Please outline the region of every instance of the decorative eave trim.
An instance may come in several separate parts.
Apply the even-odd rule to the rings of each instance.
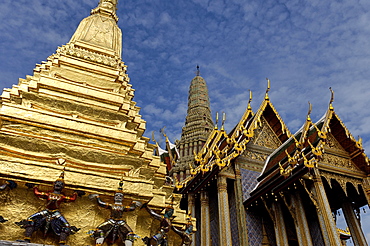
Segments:
[[[189,182],[197,177],[201,178],[200,175],[213,171],[215,166],[221,171],[223,168],[228,167],[233,160],[246,150],[247,145],[254,136],[256,129],[261,126],[263,114],[268,104],[270,106],[281,125],[282,132],[289,137],[291,134],[287,127],[274,107],[271,103],[268,96],[269,86],[269,79],[268,81],[268,88],[263,102],[255,115],[253,113],[250,104],[252,97],[250,91],[250,99],[246,110],[242,118],[234,129],[231,136],[229,136],[222,130],[218,132],[216,136],[214,132],[219,130],[216,129],[211,134],[201,151],[197,154],[195,154],[195,159],[200,165],[196,168],[190,170],[190,176],[181,181],[175,180],[175,185],[181,194],[185,190],[184,188]],[[222,138],[226,140],[227,145],[222,148],[220,148],[223,141],[220,141]],[[207,146],[210,142],[212,142],[212,146]],[[190,188],[186,188],[187,191]]]

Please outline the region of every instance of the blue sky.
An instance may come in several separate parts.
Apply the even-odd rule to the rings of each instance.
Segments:
[[[128,66],[128,71],[133,87],[136,91],[134,100],[141,109],[141,113],[147,122],[146,136],[150,137],[153,130],[159,139],[159,129],[166,125],[166,132],[172,140],[179,139],[187,108],[187,95],[191,79],[195,76],[196,64],[200,66],[201,74],[207,81],[213,116],[217,112],[226,112],[227,116],[225,127],[228,131],[239,121],[247,105],[249,89],[253,91],[252,109],[257,110],[263,99],[267,76],[271,81],[270,99],[291,131],[295,132],[303,124],[308,108],[308,100],[313,106],[311,117],[315,122],[325,113],[330,99],[329,86],[335,91],[334,108],[355,138],[359,135],[363,138],[365,150],[370,150],[370,82],[370,0],[329,1],[315,0],[306,1],[296,0],[178,0],[174,1],[154,0],[120,0],[118,7],[119,25],[123,32],[123,60]],[[16,0],[1,0],[0,11],[0,88],[9,88],[27,75],[31,75],[36,63],[43,61],[60,46],[68,42],[78,24],[97,4],[98,0]],[[363,221],[370,228],[370,216],[364,216]]]

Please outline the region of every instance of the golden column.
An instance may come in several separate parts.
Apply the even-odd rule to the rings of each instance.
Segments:
[[[313,246],[312,241],[311,235],[309,229],[307,220],[305,212],[303,205],[302,200],[299,193],[296,193],[292,195],[291,204],[291,209],[293,209],[293,217],[295,224],[296,232],[298,236],[298,241],[300,246]]]
[[[195,197],[194,193],[189,193],[188,196],[188,213],[190,213],[191,217],[194,218],[195,218]],[[196,244],[196,233],[193,233],[192,236],[192,242],[191,246],[195,246]]]
[[[359,219],[356,216],[351,203],[347,201],[342,204],[342,208],[343,212],[344,215],[351,234],[354,245],[357,246],[368,245],[367,243],[361,227]]]
[[[232,241],[230,225],[230,214],[227,190],[227,179],[224,175],[219,175],[217,179],[218,195],[218,201],[219,223],[219,232],[220,240],[219,245],[232,245]]]
[[[207,192],[205,191],[201,191],[200,195],[201,209],[201,245],[204,246],[211,246],[211,242],[210,225],[209,203],[209,197]]]
[[[341,245],[339,236],[337,232],[335,223],[325,191],[325,189],[318,169],[315,168],[314,171],[313,185],[311,189],[316,201],[317,205],[318,217],[321,229],[323,233],[323,237],[325,245],[330,246],[339,246]]]
[[[282,246],[289,245],[288,243],[288,239],[287,237],[285,224],[283,214],[281,207],[281,205],[279,202],[275,202],[272,204],[272,208],[274,215],[274,224],[276,240],[276,244],[279,246]]]

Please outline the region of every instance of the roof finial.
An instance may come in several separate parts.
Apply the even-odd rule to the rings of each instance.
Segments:
[[[157,141],[155,139],[154,131],[152,131],[152,136],[151,140],[155,143],[157,144]]]
[[[100,0],[99,5],[99,6],[104,7],[111,9],[113,9],[115,12],[117,8],[117,4],[118,0]]]
[[[268,83],[265,96],[265,100],[269,100],[268,91],[269,93],[270,87],[270,81],[267,77],[266,79]]]
[[[311,121],[310,116],[310,115],[312,111],[312,105],[309,101],[308,103],[309,105],[309,109],[307,115],[307,120]]]
[[[248,107],[247,108],[248,110],[252,110],[251,106],[252,96],[252,92],[253,91],[249,90],[249,96]]]
[[[330,86],[329,89],[331,92],[331,97],[329,105],[329,109],[331,110],[335,109],[334,108],[332,104],[334,100],[334,92]]]
[[[200,68],[198,64],[197,66],[196,69],[197,67],[196,76],[200,76]]]
[[[219,116],[217,111],[216,113],[216,118],[215,127],[216,131],[218,128],[218,124]]]
[[[221,130],[224,130],[224,126],[226,119],[226,114],[227,113],[223,112],[222,119],[222,125]]]
[[[112,16],[115,20],[117,23],[118,19],[118,18],[116,14],[118,0],[100,0],[99,3],[98,7],[97,7],[91,11],[91,14],[100,13],[104,15]]]
[[[167,137],[167,136],[165,132],[166,125],[165,127],[164,125],[164,127],[160,129],[160,134],[161,132],[166,139]]]

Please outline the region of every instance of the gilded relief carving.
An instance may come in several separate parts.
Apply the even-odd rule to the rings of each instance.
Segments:
[[[334,138],[332,134],[329,134],[327,140],[326,144],[329,148],[338,150],[345,151],[338,141]]]
[[[327,154],[323,155],[323,159],[322,162],[329,164],[336,167],[345,168],[353,170],[358,170],[352,161],[348,158],[341,157],[326,153]]]
[[[116,68],[118,64],[118,60],[112,57],[107,56],[105,55],[90,51],[80,48],[78,48],[72,45],[66,44],[68,45],[62,45],[64,46],[58,48],[57,53],[58,54],[62,54],[69,55],[82,59],[95,62],[106,65],[112,67]]]
[[[310,191],[306,184],[306,183],[304,179],[300,179],[300,181],[303,186],[303,187],[308,195],[310,199],[318,211],[320,211],[320,209],[319,205],[317,201],[317,198],[314,193]]]
[[[252,141],[253,141],[254,144],[262,146],[269,148],[274,148],[272,149],[279,148],[277,147],[281,144],[279,140],[269,125],[263,117],[261,117],[262,125],[262,127],[257,128],[255,131],[255,136]]]
[[[368,176],[367,178],[363,180],[363,185],[366,196],[368,203],[370,203],[370,179]]]
[[[260,161],[264,162],[268,156],[267,154],[261,153],[255,151],[251,151],[247,150],[243,152],[242,156],[243,156],[249,159]]]
[[[288,209],[288,210],[290,213],[295,223],[296,225],[297,223],[297,216],[298,208],[292,205],[291,202],[289,202],[284,193],[285,192],[279,192],[281,198],[284,203]]]
[[[96,21],[91,25],[90,30],[87,34],[85,38],[86,41],[102,46],[109,48],[114,48],[112,47],[113,43],[112,44],[113,36],[113,26],[110,18],[108,19],[109,18],[100,17],[101,20],[98,22]]]
[[[363,184],[362,180],[351,177],[346,176],[344,175],[338,174],[322,171],[320,171],[321,175],[327,180],[330,186],[332,186],[332,180],[333,180],[337,181],[342,188],[346,195],[347,195],[347,183],[351,183],[354,186],[358,193],[359,193],[358,186]]]

